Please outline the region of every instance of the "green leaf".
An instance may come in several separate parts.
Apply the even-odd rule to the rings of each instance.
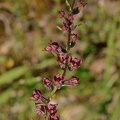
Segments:
[[[73,28],[76,28],[84,24],[81,23],[74,26],[76,27]]]
[[[11,87],[10,89],[6,90],[5,92],[1,93],[0,98],[0,104],[3,104],[7,102],[10,97],[10,95],[12,91]]]
[[[120,113],[119,115],[120,111],[120,95],[119,98],[115,106],[115,108],[113,108],[113,110],[110,120],[118,120],[120,117]]]
[[[5,84],[8,83],[9,83],[13,81],[18,78],[24,74],[28,71],[28,67],[24,66],[21,66],[14,68],[5,73],[0,76],[0,86]]]
[[[62,30],[62,28],[58,26],[56,26],[61,32]]]
[[[70,2],[69,4],[68,0],[66,0],[66,4],[69,8],[70,12],[72,10],[71,7]]]

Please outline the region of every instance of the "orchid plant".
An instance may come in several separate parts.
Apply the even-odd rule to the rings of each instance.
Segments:
[[[63,34],[67,40],[65,49],[64,47],[63,49],[57,42],[50,41],[50,42],[43,51],[47,53],[51,53],[55,56],[56,60],[63,72],[62,74],[56,73],[53,75],[53,79],[52,80],[48,78],[47,77],[43,78],[43,82],[44,88],[50,91],[51,91],[51,95],[47,98],[46,98],[42,95],[41,91],[36,89],[34,90],[30,99],[35,102],[35,111],[37,115],[43,115],[45,116],[45,120],[59,120],[60,118],[61,117],[57,115],[57,104],[53,104],[52,101],[53,98],[58,90],[62,89],[62,87],[67,86],[77,86],[79,83],[79,78],[75,76],[71,76],[70,78],[66,80],[66,75],[67,71],[72,71],[79,68],[81,66],[82,60],[79,59],[70,55],[70,51],[72,47],[75,47],[77,40],[77,34],[73,32],[76,28],[76,25],[74,25],[74,15],[78,14],[80,11],[85,5],[84,3],[80,2],[73,0],[72,4],[70,5],[68,1],[66,0],[66,3],[69,7],[69,12],[67,13],[64,11],[58,11],[58,16],[60,20],[61,18],[62,23],[61,27],[57,27],[61,30],[62,30]],[[77,4],[76,6],[74,5]]]

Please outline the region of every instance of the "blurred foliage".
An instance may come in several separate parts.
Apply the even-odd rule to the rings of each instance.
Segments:
[[[52,78],[55,73],[60,73],[62,72],[59,68],[55,59],[52,55],[45,54],[43,51],[44,48],[50,40],[57,41],[63,46],[64,38],[61,33],[55,26],[60,25],[60,21],[57,17],[57,10],[68,9],[65,4],[65,0],[30,0],[1,0],[0,3],[0,120],[27,120],[33,117],[39,120],[39,117],[35,115],[34,110],[34,104],[29,99],[34,88],[40,89],[45,96],[49,96],[49,92],[44,89],[42,83],[42,78],[47,77]],[[80,85],[75,88],[67,88],[67,87],[62,90],[58,91],[58,93],[55,97],[54,101],[58,103],[61,120],[70,120],[74,117],[75,120],[120,120],[120,51],[120,0],[97,0],[89,1],[91,0],[86,0],[88,3],[87,7],[84,9],[82,13],[75,17],[75,21],[79,24],[76,31],[79,35],[79,40],[75,48],[71,49],[72,54],[82,59],[83,63],[81,67],[77,70],[73,72],[68,72],[67,78],[74,74],[80,78]]]

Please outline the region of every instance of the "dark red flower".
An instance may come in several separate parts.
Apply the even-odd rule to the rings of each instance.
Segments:
[[[50,104],[47,106],[45,106],[45,108],[47,112],[50,116],[54,116],[57,112],[57,109],[56,104]]]
[[[31,99],[30,97],[31,100],[36,101],[40,100],[42,96],[40,90],[37,90],[35,89],[32,94]]]
[[[57,58],[57,62],[58,62],[61,68],[65,68],[65,65],[68,59],[68,56],[65,54],[58,54]]]
[[[68,30],[69,26],[68,22],[63,22],[62,27],[62,28],[64,31]]]
[[[57,49],[58,51],[59,46],[57,42],[52,42],[50,43],[52,50],[56,51]]]
[[[48,53],[52,52],[52,47],[49,45],[44,49],[46,53]]]
[[[49,90],[52,90],[52,81],[47,78],[44,78],[43,81],[44,87]]]
[[[55,75],[54,76],[54,82],[58,90],[59,88],[60,90],[63,80],[64,80],[64,76],[60,75],[61,74],[57,74]]]
[[[59,120],[59,117],[57,116],[50,116],[48,120]]]
[[[79,78],[78,78],[74,76],[72,76],[69,80],[69,84],[73,86],[77,86],[79,83]]]
[[[58,15],[61,19],[62,18],[65,16],[65,12],[63,11],[58,11]]]
[[[71,34],[70,35],[70,41],[71,43],[75,43],[77,39],[77,34],[73,34],[75,33]]]
[[[70,15],[67,17],[67,21],[68,20],[70,24],[72,24],[74,19],[72,15]]]
[[[73,70],[79,68],[82,62],[82,61],[77,58],[72,58],[71,56],[70,61],[70,70]]]
[[[41,115],[44,111],[45,112],[44,106],[40,105],[41,104],[37,104],[35,105],[36,109],[35,107],[35,112],[37,115]]]
[[[40,91],[41,90],[37,90],[35,89],[32,94],[31,98],[30,99],[34,101],[37,101],[37,103],[42,104],[47,104],[49,101],[49,99],[47,99],[44,97],[42,95]]]
[[[57,42],[50,42],[46,48],[45,49],[44,48],[45,52],[49,53],[53,51],[57,51],[59,47],[59,46]]]

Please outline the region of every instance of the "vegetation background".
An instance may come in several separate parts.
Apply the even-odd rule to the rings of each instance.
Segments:
[[[34,114],[34,103],[29,100],[34,88],[40,89],[45,96],[49,95],[49,92],[43,88],[42,81],[42,77],[47,77],[52,78],[53,74],[62,72],[59,67],[53,56],[43,52],[44,47],[46,47],[50,40],[59,42],[59,44],[64,45],[65,39],[62,35],[61,31],[56,28],[56,25],[60,25],[60,21],[57,16],[57,10],[65,10],[69,9],[66,7],[65,0],[0,0],[0,120],[29,120],[33,117],[37,119],[34,120],[39,120],[40,118]],[[61,120],[83,120],[120,120],[120,0],[85,0],[88,4],[85,8],[79,15],[75,16],[76,23],[81,24],[76,31],[79,35],[79,39],[76,45],[76,47],[71,50],[72,54],[82,59],[83,61],[82,66],[77,70],[73,72],[68,72],[67,77],[74,75],[80,77],[80,85],[74,88],[67,87],[57,93],[54,99],[58,104]],[[71,3],[72,0],[68,1]]]

